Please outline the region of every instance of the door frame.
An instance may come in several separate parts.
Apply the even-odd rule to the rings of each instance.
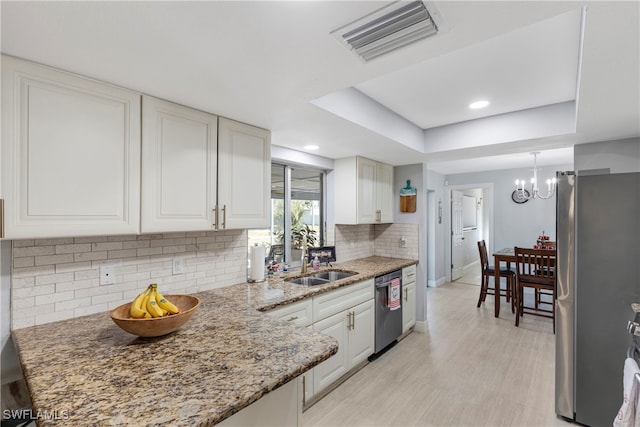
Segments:
[[[485,183],[476,183],[452,185],[446,186],[444,208],[448,211],[442,216],[445,222],[445,230],[446,236],[444,240],[445,246],[445,274],[447,283],[451,281],[451,252],[452,248],[451,241],[452,226],[451,219],[451,214],[452,190],[457,190],[462,191],[468,189],[476,189],[481,188],[483,191],[483,204],[482,204],[484,223],[484,228],[483,237],[486,241],[489,255],[494,251],[493,245],[494,239],[494,214],[495,198],[494,183],[490,182]]]

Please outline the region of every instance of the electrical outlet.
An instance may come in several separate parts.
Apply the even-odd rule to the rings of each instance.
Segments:
[[[407,246],[407,242],[405,236],[402,236],[400,239],[400,245],[402,248],[406,248]]]
[[[178,257],[174,257],[172,265],[173,265],[172,270],[173,274],[180,274],[184,273],[184,259]]]
[[[110,285],[115,283],[115,266],[106,265],[102,265],[100,268],[100,285]]]

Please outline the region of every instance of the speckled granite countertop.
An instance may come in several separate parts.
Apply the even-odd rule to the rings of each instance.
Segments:
[[[39,419],[39,425],[185,425],[202,426],[215,424],[230,416],[325,360],[337,352],[337,341],[331,337],[273,319],[260,312],[303,299],[416,263],[412,260],[372,257],[333,265],[333,269],[358,273],[352,277],[324,285],[309,287],[287,283],[285,279],[300,276],[296,271],[278,274],[261,283],[245,283],[195,294],[201,299],[201,305],[190,321],[175,333],[156,338],[137,338],[123,331],[112,322],[108,312],[12,331],[35,411],[44,411],[58,419]]]

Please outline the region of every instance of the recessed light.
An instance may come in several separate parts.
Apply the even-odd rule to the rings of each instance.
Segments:
[[[319,146],[315,145],[306,145],[305,144],[304,149],[309,150],[318,150],[319,148]]]
[[[485,100],[480,100],[482,101],[477,101],[470,104],[469,107],[469,108],[474,109],[479,109],[487,107],[489,104],[489,102]]]

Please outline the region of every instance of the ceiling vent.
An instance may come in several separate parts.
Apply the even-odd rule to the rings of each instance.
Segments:
[[[436,34],[438,30],[437,26],[423,1],[398,1],[376,11],[348,25],[334,31],[330,33],[365,62],[377,57]]]

